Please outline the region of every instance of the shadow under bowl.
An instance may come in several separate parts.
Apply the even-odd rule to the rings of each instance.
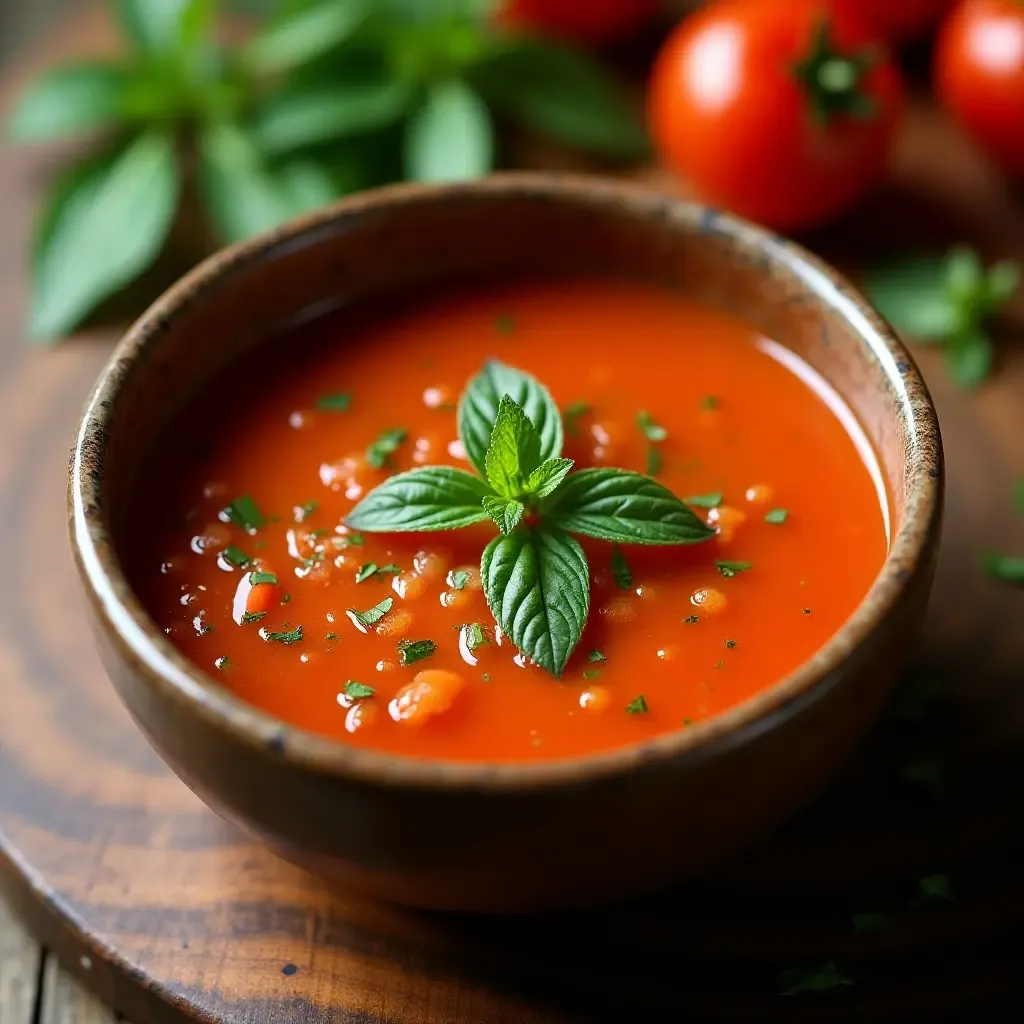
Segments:
[[[103,661],[127,709],[164,760],[211,807],[291,860],[330,881],[382,898],[429,908],[518,912],[610,901],[668,884],[717,860],[784,819],[821,790],[881,711],[924,613],[934,569],[941,520],[942,452],[934,408],[914,363],[884,322],[836,272],[788,241],[710,209],[597,179],[508,174],[465,185],[395,187],[355,197],[211,257],[165,294],[128,332],[99,379],[80,425],[69,475],[69,530]],[[432,285],[454,285],[525,275],[613,275],[658,283],[730,312],[788,347],[821,373],[849,404],[875,448],[891,500],[891,550],[869,593],[844,626],[814,657],[765,692],[704,723],[609,753],[525,766],[430,762],[354,748],[299,730],[245,703],[181,656],[147,614],[129,586],[119,555],[141,499],[134,488],[138,468],[159,427],[207,380],[284,326],[339,304],[370,302]]]

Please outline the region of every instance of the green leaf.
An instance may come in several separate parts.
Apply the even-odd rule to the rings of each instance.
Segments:
[[[115,10],[123,32],[137,50],[146,54],[165,53],[182,45],[194,45],[212,21],[214,5],[210,0],[115,0]]]
[[[363,84],[336,83],[318,84],[310,88],[291,90],[270,96],[256,120],[253,131],[255,143],[268,155],[277,155],[363,133],[383,130],[398,122],[409,108],[415,91],[404,81],[384,79]]]
[[[251,534],[266,524],[266,518],[262,513],[254,499],[249,495],[243,495],[234,499],[226,506],[225,511],[229,520]]]
[[[346,523],[353,528],[370,532],[405,532],[455,529],[486,520],[487,515],[480,502],[489,493],[486,484],[478,477],[462,470],[446,467],[423,467],[395,475],[369,493],[346,517]]]
[[[659,443],[663,441],[667,438],[668,434],[667,430],[655,421],[649,412],[645,410],[639,410],[636,415],[636,420],[638,428],[648,441],[654,443]]]
[[[571,474],[555,494],[547,512],[551,521],[566,530],[613,542],[662,545],[698,543],[714,536],[714,530],[707,526],[670,491],[654,480],[636,473],[615,469],[592,468]]]
[[[984,289],[985,279],[985,270],[979,254],[973,250],[965,248],[959,248],[951,251],[943,261],[943,275],[945,288],[953,301],[967,307],[975,306]]]
[[[33,294],[29,330],[36,339],[49,339],[71,330],[99,303],[151,265],[161,249],[174,220],[180,188],[173,138],[153,131],[139,137],[112,160],[89,171],[64,196],[61,208],[48,214],[46,237],[35,256]]]
[[[742,572],[748,571],[753,568],[753,564],[748,561],[716,560],[716,566],[721,575],[726,578],[732,578]]]
[[[317,410],[334,412],[345,412],[351,407],[352,396],[350,392],[333,392],[318,396],[315,402],[315,407]]]
[[[524,655],[556,676],[560,676],[581,635],[589,610],[590,584],[586,557],[578,542],[560,530],[542,526],[517,530],[510,535],[496,537],[485,549],[481,562],[481,578],[490,610],[504,632]]]
[[[626,705],[626,712],[629,714],[649,714],[649,708],[644,695],[640,694]]]
[[[470,180],[486,174],[492,169],[494,150],[493,126],[486,105],[470,87],[458,80],[450,80],[433,86],[407,124],[404,141],[404,165],[406,178],[416,181],[439,182]]]
[[[593,59],[581,52],[552,41],[533,38],[517,40],[499,48],[478,69],[474,81],[488,101],[529,128],[574,146],[608,156],[625,159],[639,159],[649,153],[650,145],[638,107],[631,102],[620,85]]]
[[[400,656],[400,662],[401,666],[408,666],[431,656],[437,651],[437,644],[429,639],[415,641],[405,640],[399,641],[397,646]]]
[[[267,630],[264,634],[264,640],[271,642],[278,642],[287,645],[291,645],[302,641],[303,637],[303,629],[302,625],[298,625],[291,630],[273,631]]]
[[[459,434],[470,460],[482,476],[486,476],[486,457],[501,398],[507,395],[522,409],[541,437],[540,459],[545,460],[560,457],[563,442],[562,423],[558,408],[545,387],[532,376],[491,359],[484,368],[469,384],[460,398],[458,410]]]
[[[92,62],[61,67],[45,75],[30,86],[22,95],[7,121],[7,132],[12,141],[33,142],[80,134],[113,126],[123,119],[122,103],[127,75],[125,68],[106,63]]]
[[[486,477],[496,493],[504,498],[516,498],[520,496],[530,475],[540,465],[540,436],[521,407],[506,394],[499,401],[498,414],[495,421],[485,458]]]
[[[951,340],[946,346],[945,355],[948,370],[951,377],[958,386],[966,390],[973,390],[985,381],[991,372],[993,361],[993,347],[983,328],[978,327]]]
[[[271,229],[293,216],[293,200],[266,166],[252,141],[237,127],[225,124],[209,128],[199,139],[200,183],[203,197],[223,239],[227,242],[236,242]]]
[[[946,261],[939,257],[917,255],[900,257],[874,267],[865,275],[864,284],[867,295],[882,314],[896,329],[922,341],[944,341],[957,326],[957,310],[947,290],[945,277]]]
[[[494,522],[503,534],[510,534],[522,520],[525,510],[523,503],[517,500],[491,495],[482,498],[482,505],[487,514]]]
[[[355,680],[348,680],[344,688],[344,692],[345,696],[353,700],[358,700],[372,698],[375,694],[375,688]]]
[[[258,76],[289,71],[306,65],[344,43],[362,26],[372,5],[368,0],[328,0],[299,10],[290,16],[270,22],[241,51],[240,60],[253,74]]]
[[[1024,584],[1024,556],[1017,556],[993,554],[986,554],[983,560],[983,566],[987,575],[995,581],[1017,585]]]
[[[987,303],[990,311],[998,308],[1010,300],[1020,288],[1022,280],[1022,269],[1020,264],[1010,261],[1001,261],[989,268],[986,277],[986,291]]]
[[[553,458],[545,461],[532,472],[526,483],[526,492],[537,499],[547,497],[556,491],[572,468],[574,460],[566,458]]]
[[[351,608],[345,613],[355,625],[363,627],[364,631],[368,627],[376,624],[387,614],[391,611],[395,600],[391,597],[385,597],[378,604],[363,612]]]
[[[764,518],[765,522],[774,525],[780,525],[786,522],[789,514],[787,509],[781,508],[776,508],[769,511]]]
[[[407,439],[408,433],[404,428],[392,428],[382,431],[378,438],[367,447],[366,454],[367,461],[372,468],[383,469],[389,465],[391,456],[395,453],[400,445]]]

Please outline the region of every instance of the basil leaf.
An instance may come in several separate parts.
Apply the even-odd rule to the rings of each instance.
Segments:
[[[545,460],[560,456],[563,442],[562,423],[558,408],[545,387],[532,376],[491,359],[484,368],[469,384],[460,398],[458,409],[459,434],[470,460],[482,476],[486,476],[486,455],[501,399],[506,394],[522,409],[541,437],[540,459]]]
[[[987,575],[991,578],[998,581],[1017,585],[1024,584],[1024,556],[986,554],[983,560],[983,566]]]
[[[593,58],[554,41],[531,38],[510,41],[485,59],[474,74],[474,82],[491,104],[531,129],[575,146],[611,157],[626,159],[640,158],[649,152],[650,144],[639,112],[619,84]]]
[[[882,314],[896,329],[922,341],[941,341],[947,338],[957,326],[957,312],[947,290],[946,277],[946,261],[940,257],[905,255],[874,267],[865,275],[864,285],[867,295]]]
[[[419,110],[414,113],[405,128],[404,149],[405,176],[412,181],[439,182],[469,180],[486,174],[492,169],[494,152],[493,128],[487,107],[476,93],[462,81],[450,80],[433,86]]]
[[[91,62],[62,67],[43,76],[24,92],[11,114],[6,127],[10,139],[21,142],[35,142],[79,134],[116,125],[123,116],[122,101],[127,75],[124,68],[107,63]]]
[[[288,71],[306,65],[346,41],[362,26],[372,5],[366,0],[329,0],[294,11],[291,15],[268,23],[241,51],[240,58],[244,66],[257,76]]]
[[[482,505],[487,514],[494,522],[503,534],[510,534],[521,521],[525,511],[523,503],[517,500],[490,495],[482,499]]]
[[[553,458],[545,461],[532,472],[526,483],[526,490],[528,494],[537,498],[543,498],[549,496],[559,487],[574,465],[574,460],[566,458]]]
[[[488,481],[500,497],[516,498],[523,492],[527,478],[540,464],[540,437],[521,407],[514,402],[507,394],[501,397],[485,460]]]
[[[271,229],[289,218],[293,213],[292,200],[265,166],[253,142],[237,127],[223,123],[204,132],[199,141],[200,183],[203,198],[224,241],[236,242]]]
[[[60,211],[48,214],[45,240],[36,253],[29,331],[36,339],[48,339],[70,330],[101,301],[148,268],[157,256],[172,225],[177,207],[180,183],[173,139],[167,134],[152,132],[142,135],[108,163],[95,166],[66,193]]]
[[[587,560],[579,543],[562,531],[548,527],[534,527],[494,538],[484,551],[481,562],[481,578],[490,610],[501,627],[523,654],[556,676],[560,676],[582,633],[589,609],[590,587]]]
[[[987,272],[985,286],[987,305],[990,310],[994,310],[1010,300],[1020,288],[1022,281],[1022,266],[1014,261],[1002,261],[993,265]]]
[[[592,468],[571,474],[556,493],[546,512],[550,521],[563,529],[613,542],[660,545],[683,544],[702,542],[714,536],[714,530],[706,525],[671,492],[654,480],[636,473],[615,469]]]
[[[301,90],[295,89],[272,96],[263,107],[253,129],[255,142],[266,154],[277,155],[362,133],[382,130],[398,122],[409,106],[414,94],[408,82],[385,79],[374,82],[345,84],[331,83]]]
[[[351,190],[347,185],[322,164],[312,159],[295,159],[276,168],[278,184],[293,216],[297,216],[328,204]]]
[[[115,11],[120,25],[126,36],[138,51],[149,54],[163,53],[175,48],[185,40],[185,26],[189,27],[190,35],[203,20],[212,18],[212,3],[208,0],[115,0]]]
[[[487,514],[480,503],[489,491],[484,482],[470,473],[450,467],[423,467],[392,476],[368,494],[346,517],[345,522],[353,528],[370,532],[405,532],[455,529],[486,520]]]
[[[950,376],[957,385],[966,390],[973,390],[986,380],[991,371],[993,362],[993,348],[990,340],[984,330],[979,326],[949,341],[945,349],[945,357]]]

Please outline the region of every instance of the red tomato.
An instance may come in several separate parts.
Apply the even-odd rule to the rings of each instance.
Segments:
[[[884,38],[900,42],[924,36],[938,22],[941,16],[949,7],[953,0],[842,0],[866,27],[871,28]]]
[[[608,43],[636,29],[653,15],[659,7],[659,0],[506,0],[501,12],[501,18],[505,23],[592,45]]]
[[[803,229],[828,221],[855,202],[883,176],[902,105],[903,90],[899,72],[882,44],[850,18],[848,10],[817,0],[790,0],[766,3],[761,0],[720,0],[686,18],[670,36],[656,62],[648,96],[652,136],[666,162],[688,178],[704,198],[779,230]]]
[[[1024,176],[1024,4],[1017,0],[963,0],[942,26],[935,51],[935,88],[945,104],[984,148],[1013,173]]]

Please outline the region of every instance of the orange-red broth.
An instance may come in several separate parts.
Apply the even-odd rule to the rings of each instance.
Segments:
[[[139,493],[163,496],[139,509],[139,547],[132,560],[132,578],[153,617],[183,653],[242,698],[292,723],[350,744],[428,758],[517,762],[586,754],[642,740],[711,717],[769,687],[812,655],[848,618],[877,574],[888,547],[885,496],[873,455],[851,415],[813,370],[739,321],[652,286],[599,282],[520,285],[447,297],[360,319],[340,313],[278,339],[212,386],[165,435]],[[578,466],[609,465],[644,471],[650,445],[636,424],[639,409],[665,428],[659,479],[682,497],[722,491],[722,507],[694,509],[719,527],[717,538],[699,546],[623,549],[634,576],[629,590],[618,589],[610,571],[611,545],[583,539],[593,575],[591,612],[585,633],[560,682],[528,663],[497,631],[476,578],[480,552],[495,531],[488,525],[442,534],[352,536],[342,521],[356,501],[387,475],[366,465],[365,448],[390,427],[409,431],[392,458],[390,472],[436,462],[466,467],[453,407],[463,386],[491,356],[539,376],[561,407],[588,403],[567,433],[566,452]],[[436,684],[422,714],[395,721],[393,703],[425,669]],[[269,521],[252,534],[225,520],[222,509],[238,495],[251,495]],[[363,633],[346,615],[347,609],[367,610],[390,594],[395,606],[379,624]],[[438,649],[429,659],[404,667],[396,644],[402,640],[435,640]],[[256,567],[274,572],[282,584],[245,596],[243,578]],[[487,642],[468,654],[460,624],[481,623]],[[244,572],[225,563],[227,543],[258,560]],[[356,583],[359,567],[371,562],[403,569]],[[375,688],[373,697],[354,702],[342,693],[351,679]],[[753,567],[727,579],[715,567],[718,559],[749,562]],[[351,394],[344,412],[317,408],[324,395]],[[245,602],[267,617],[241,626],[234,619]],[[288,644],[263,638],[302,625],[302,641]],[[472,574],[462,590],[451,587],[452,572],[461,568]],[[787,511],[784,523],[765,521],[775,508]],[[626,711],[641,694],[648,712]]]

